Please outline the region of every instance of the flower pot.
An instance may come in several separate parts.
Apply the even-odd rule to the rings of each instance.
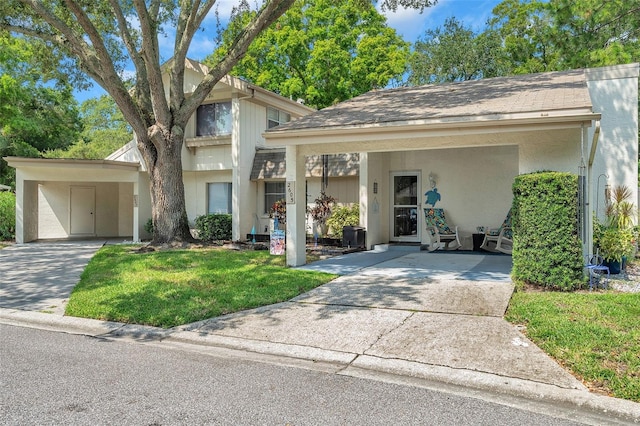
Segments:
[[[616,260],[612,260],[610,261],[606,261],[602,264],[605,264],[603,265],[609,267],[610,274],[619,274],[621,271],[621,262]]]

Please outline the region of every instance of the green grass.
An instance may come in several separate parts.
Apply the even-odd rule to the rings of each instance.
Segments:
[[[591,389],[616,397],[640,402],[640,295],[631,293],[595,292],[564,293],[554,292],[520,292],[513,295],[506,317],[512,323],[526,325],[526,334],[537,345],[580,379]]]
[[[66,309],[66,315],[129,323],[141,324],[168,328],[230,313],[275,303],[285,301],[331,280],[336,275],[286,268],[284,256],[271,256],[268,251],[235,251],[220,249],[169,250],[146,253],[136,253],[136,247],[119,245],[102,247],[89,263],[72,293]]]

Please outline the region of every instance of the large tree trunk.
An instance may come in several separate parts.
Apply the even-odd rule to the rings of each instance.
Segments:
[[[147,165],[150,179],[150,191],[152,206],[152,216],[154,231],[152,244],[160,244],[172,242],[190,242],[195,241],[190,232],[186,209],[181,157],[181,151],[184,138],[182,132],[174,132],[169,136],[169,140],[156,145],[163,147],[159,149],[155,149],[150,140],[139,141],[138,144]]]

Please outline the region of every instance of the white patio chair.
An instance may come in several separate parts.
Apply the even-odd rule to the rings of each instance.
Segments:
[[[501,252],[507,254],[512,254],[513,242],[513,234],[511,224],[511,211],[510,209],[500,228],[489,229],[485,235],[484,240],[480,248],[492,252]]]
[[[430,240],[429,251],[433,251],[438,249],[455,250],[461,247],[457,225],[452,229],[447,223],[445,217],[444,210],[440,208],[425,208],[424,210],[427,230],[430,232]]]

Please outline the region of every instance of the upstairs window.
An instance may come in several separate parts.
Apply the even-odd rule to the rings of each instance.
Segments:
[[[284,123],[290,122],[291,118],[290,114],[284,112],[272,107],[267,107],[267,128],[269,129]]]
[[[196,114],[196,136],[214,136],[227,135],[231,134],[232,125],[231,102],[224,102],[199,105]]]

